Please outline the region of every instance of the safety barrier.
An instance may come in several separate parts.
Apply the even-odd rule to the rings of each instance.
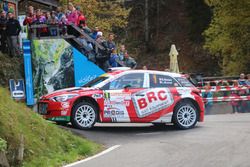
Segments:
[[[222,102],[239,101],[246,101],[250,100],[250,86],[214,86],[210,86],[212,87],[208,87],[200,89],[202,94],[207,93],[214,93],[216,95],[220,95],[220,93],[224,94],[224,96],[214,97],[207,97],[203,98],[204,102],[208,101],[217,102]],[[240,94],[235,92],[241,92]],[[226,94],[228,95],[225,95]]]
[[[213,92],[228,91],[237,91],[246,90],[250,89],[250,86],[212,86],[210,87],[209,87],[205,89],[204,88],[204,87],[201,88],[201,92],[205,92],[209,91]]]

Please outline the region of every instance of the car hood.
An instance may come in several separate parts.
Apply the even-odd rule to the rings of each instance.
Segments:
[[[61,89],[53,92],[49,94],[43,96],[39,99],[48,99],[52,97],[61,95],[66,94],[79,94],[79,95],[85,92],[93,90],[99,90],[96,88],[91,88],[87,87],[89,88],[81,87],[73,87],[71,88]]]

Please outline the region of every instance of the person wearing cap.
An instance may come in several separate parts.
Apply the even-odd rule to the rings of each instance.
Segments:
[[[95,39],[98,44],[101,44],[105,42],[106,43],[105,39],[103,37],[103,33],[99,31],[98,33],[97,31],[97,34],[96,39]]]
[[[1,48],[0,49],[2,53],[6,53],[7,51],[7,47],[6,40],[7,42],[6,29],[6,22],[7,24],[6,12],[4,11],[2,11],[0,17],[0,34],[1,38],[0,40],[1,44]]]
[[[6,24],[6,31],[8,47],[10,51],[10,55],[11,57],[16,56],[20,56],[20,52],[18,42],[18,36],[21,30],[21,27],[19,22],[16,18],[15,20],[13,13],[9,12],[8,15],[8,20]]]

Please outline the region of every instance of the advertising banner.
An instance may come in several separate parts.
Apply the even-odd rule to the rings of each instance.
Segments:
[[[77,86],[81,86],[101,75],[105,72],[99,68],[99,67],[90,61],[80,52],[71,46],[68,42],[63,39],[45,39],[41,40],[32,40],[32,63],[33,67],[34,97],[38,99],[40,97],[45,94],[50,93],[56,90]]]
[[[53,91],[65,88],[72,87],[75,85],[74,72],[73,49],[73,48],[69,43],[62,39],[47,39],[43,40],[32,40],[33,52],[32,58],[33,68],[34,94],[35,98],[38,98],[45,94],[53,92]]]
[[[81,86],[92,80],[101,75],[105,73],[102,69],[101,69],[95,64],[90,61],[81,53],[76,49],[74,47],[73,52],[74,58],[75,76],[75,86]]]

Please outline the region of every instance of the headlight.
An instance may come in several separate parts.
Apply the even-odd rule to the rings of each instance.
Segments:
[[[50,100],[58,102],[64,102],[77,96],[79,95],[77,94],[65,94],[63,95],[55,96],[51,98],[50,99]]]

